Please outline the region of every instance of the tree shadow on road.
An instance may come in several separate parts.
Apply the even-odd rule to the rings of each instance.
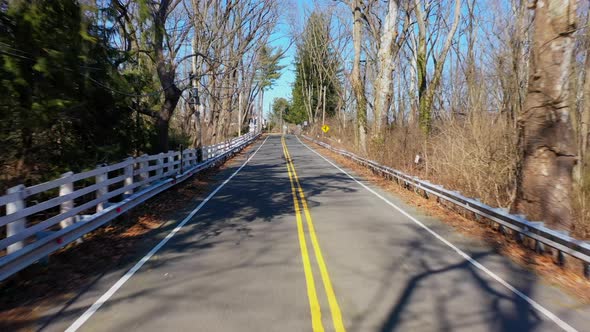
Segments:
[[[218,192],[157,254],[155,258],[148,261],[141,270],[156,269],[181,262],[186,256],[197,255],[201,252],[211,250],[226,243],[229,237],[236,246],[247,240],[265,241],[258,232],[255,239],[252,228],[267,224],[264,229],[269,235],[281,231],[272,224],[291,222],[295,223],[293,200],[285,160],[276,153],[276,149],[280,148],[280,141],[269,140],[266,147],[259,151],[255,158]],[[77,272],[80,278],[87,279],[76,289],[76,294],[57,310],[53,310],[20,320],[2,322],[0,329],[15,330],[36,325],[35,329],[43,330],[57,321],[73,321],[87,308],[76,305],[79,299],[99,295],[123,274],[148,251],[171,231],[186,216],[201,202],[199,198],[162,217],[169,220],[175,220],[143,236],[137,246],[128,252],[120,252],[123,257],[119,262],[106,258],[98,262],[93,262],[94,268],[81,267]],[[329,177],[321,176],[305,179],[306,194],[312,196],[331,191],[342,192],[355,191],[345,186],[339,185],[341,175]],[[217,269],[211,269],[209,274],[224,274],[256,263],[257,257],[269,255],[273,250],[273,241],[253,252],[247,253],[248,257],[236,265],[222,265]],[[226,167],[216,175],[216,179],[210,187],[211,191],[239,168],[240,164],[233,163]],[[80,246],[70,250],[75,250],[77,255],[85,255],[85,248],[95,250],[100,246],[92,244],[102,239],[97,238],[85,242]],[[71,291],[73,287],[55,280],[51,294],[63,294]],[[159,290],[147,288],[127,297],[128,300],[148,295]],[[37,273],[50,276],[59,264],[50,264]],[[52,258],[52,263],[56,263],[72,255],[67,251]],[[283,264],[289,260],[298,260],[297,256],[280,258],[275,264]],[[109,306],[126,300],[125,298],[113,298],[104,305]],[[316,207],[320,203],[309,201],[310,208]],[[234,234],[228,237],[222,235]],[[158,201],[158,197],[151,201]]]
[[[489,276],[466,259],[458,255],[450,248],[416,225],[406,225],[412,235],[408,237],[406,231],[404,238],[392,238],[389,248],[383,248],[388,252],[398,252],[391,261],[387,271],[379,281],[379,288],[374,291],[371,305],[353,319],[349,331],[360,331],[375,306],[389,307],[387,313],[378,330],[382,331],[411,330],[434,330],[441,331],[462,330],[531,331],[536,329],[544,322],[539,312],[521,297],[512,292]],[[528,297],[533,297],[537,277],[533,274],[508,262],[498,255],[495,249],[479,249],[467,253],[470,257],[495,271],[499,271],[504,279]],[[433,231],[444,234],[444,226],[433,226]]]
[[[420,315],[418,310],[422,305],[429,309],[421,319],[435,323],[439,330],[467,329],[478,324],[490,330],[508,330],[529,331],[535,329],[542,321],[527,302],[505,289],[471,264],[454,253],[449,255],[449,248],[414,224],[412,238],[395,238],[398,234],[392,234],[392,243],[383,249],[383,254],[395,250],[402,253],[392,260],[386,275],[379,282],[380,288],[375,293],[372,303],[390,308],[379,329],[383,331],[405,330],[409,320]],[[199,277],[239,275],[244,268],[278,266],[294,263],[299,267],[300,256],[277,252],[276,248],[282,239],[294,234],[287,234],[283,225],[287,223],[295,223],[293,200],[285,160],[277,158],[277,149],[282,149],[279,139],[269,139],[264,149],[211,199],[139,272],[183,264],[186,258],[231,245],[239,248],[248,241],[257,241],[261,243],[255,250],[243,252],[240,260],[235,262],[223,262],[200,272]],[[172,229],[200,203],[196,200],[166,217],[174,221],[146,236],[142,244],[120,264],[107,265],[96,278],[56,313],[42,314],[36,317],[43,329],[56,321],[71,322],[82,314],[88,307],[79,304],[76,300],[83,297],[94,299],[99,296]],[[313,162],[311,154],[299,154],[291,152],[297,170],[302,169],[298,174],[311,210],[320,206],[322,202],[316,198],[329,193],[339,193],[346,197],[359,190],[345,174],[312,172],[325,166]],[[213,285],[195,286],[193,274],[174,276],[174,285],[184,287],[184,293],[175,293],[159,283],[122,294],[118,293],[105,303],[104,308],[147,297],[155,297],[163,303],[177,302],[188,294],[196,300],[205,303],[226,290]],[[478,293],[485,305],[473,306],[469,303],[462,303],[468,309],[486,308],[484,312],[457,317],[455,307],[449,307],[449,302],[465,296],[466,286]],[[536,280],[531,275],[511,266],[504,266],[508,282],[516,284],[522,293],[532,297]],[[118,326],[122,330],[132,329],[135,321],[147,320],[153,315],[165,315],[170,308],[158,307],[141,313],[141,317],[130,316]],[[239,165],[232,165],[220,172],[213,189],[238,169]],[[472,252],[474,260],[494,261],[494,250]],[[369,307],[352,322],[351,331],[358,330],[373,308]],[[10,330],[31,326],[31,321],[22,321],[0,327]],[[400,290],[394,298],[388,297],[387,289],[394,285]],[[400,266],[411,265],[415,271],[400,273]],[[455,281],[440,287],[434,287],[443,278]]]

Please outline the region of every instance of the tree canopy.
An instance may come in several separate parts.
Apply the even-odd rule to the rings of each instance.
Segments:
[[[128,156],[166,151],[183,146],[217,143],[233,135],[256,114],[260,113],[264,91],[270,88],[280,76],[283,67],[279,64],[283,51],[270,45],[269,39],[278,20],[278,3],[272,0],[253,0],[213,2],[204,0],[164,0],[158,1],[0,0],[0,140],[4,143],[0,153],[0,184],[2,188],[18,183],[30,183],[50,179],[68,170],[77,171],[94,167],[98,164],[118,161]],[[200,97],[200,109],[191,102],[188,87],[196,88]]]
[[[115,90],[127,90],[130,78],[118,71],[116,65],[122,56],[107,43],[111,31],[97,25],[90,17],[96,13],[83,10],[76,1],[36,0],[32,1],[13,1],[3,5],[6,10],[1,11],[0,58],[0,98],[2,102],[0,109],[0,139],[3,143],[1,159],[5,164],[17,160],[13,173],[26,174],[36,169],[50,177],[67,165],[70,169],[79,169],[85,166],[123,157],[134,145],[131,99],[116,93]]]

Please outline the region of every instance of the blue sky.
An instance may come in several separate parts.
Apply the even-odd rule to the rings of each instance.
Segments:
[[[291,88],[295,78],[294,65],[293,65],[296,52],[295,45],[291,45],[279,65],[285,66],[280,77],[272,88],[265,92],[263,109],[267,119],[270,112],[269,105],[272,103],[273,99],[281,97],[291,99]],[[290,32],[292,30],[288,19],[303,19],[304,15],[304,8],[312,5],[312,0],[292,0],[290,4],[292,6],[287,5],[281,17],[278,25],[271,37],[271,45],[275,47],[281,47],[283,50],[290,46],[291,40]]]
[[[272,103],[274,98],[282,97],[290,99],[291,95],[291,86],[295,79],[294,65],[293,65],[295,53],[296,53],[295,45],[292,45],[287,51],[284,58],[281,60],[280,65],[285,66],[282,71],[282,75],[271,88],[271,89],[265,92],[264,97],[264,107],[265,117],[268,118],[269,110],[269,104]],[[290,28],[286,24],[281,23],[276,31],[271,38],[271,45],[275,47],[281,47],[283,50],[290,46],[291,39],[288,33]]]

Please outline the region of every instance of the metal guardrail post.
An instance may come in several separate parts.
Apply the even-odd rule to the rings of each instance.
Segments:
[[[20,194],[17,199],[12,202],[6,204],[6,213],[7,215],[15,213],[25,208],[25,203],[23,198],[23,194],[25,187],[24,185],[18,185],[7,190],[7,194],[21,193]],[[7,237],[12,236],[26,229],[26,218],[21,218],[10,223],[6,225]],[[7,253],[9,254],[18,250],[23,247],[23,241],[19,241],[7,247]]]

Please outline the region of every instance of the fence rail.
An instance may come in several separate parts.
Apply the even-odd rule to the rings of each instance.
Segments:
[[[0,208],[4,207],[4,212],[0,212],[0,232],[4,226],[6,237],[0,239],[0,281],[75,241],[81,242],[81,237],[159,193],[183,181],[199,171],[221,163],[257,138],[259,134],[249,133],[228,141],[202,148],[202,162],[198,163],[198,155],[196,149],[190,149],[130,158],[112,165],[102,165],[92,170],[79,173],[66,172],[59,179],[27,187],[21,185],[8,189],[6,195],[0,197]]]
[[[545,245],[557,250],[557,257],[560,264],[565,263],[565,254],[583,261],[583,272],[586,277],[590,278],[590,243],[572,238],[567,233],[546,228],[541,221],[528,221],[524,216],[511,214],[504,209],[491,207],[475,199],[466,197],[455,191],[448,190],[443,187],[404,173],[386,166],[381,165],[374,161],[363,158],[345,150],[335,148],[325,143],[303,135],[304,138],[338,154],[348,158],[408,187],[413,187],[416,191],[421,190],[427,195],[429,194],[472,212],[479,218],[485,218],[500,225],[502,229],[511,229],[516,236],[518,241],[523,241],[525,237],[535,240],[535,250],[542,251]]]

